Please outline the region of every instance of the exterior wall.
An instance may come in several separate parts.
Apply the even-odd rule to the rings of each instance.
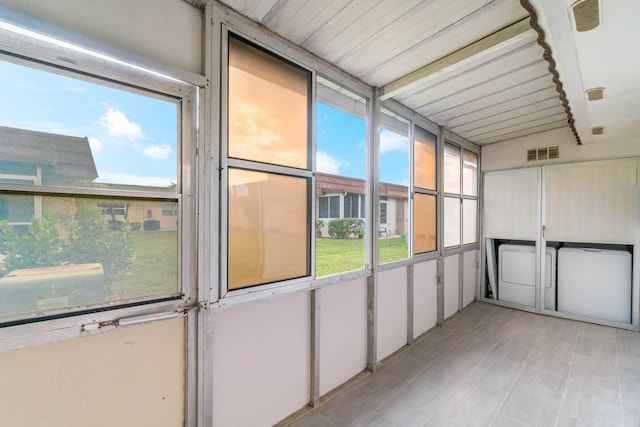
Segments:
[[[481,152],[482,157],[481,168],[484,171],[498,170],[582,161],[620,158],[625,157],[640,156],[640,135],[629,135],[614,141],[595,142],[590,144],[578,145],[569,129],[557,129],[538,134],[498,143],[483,146]],[[527,149],[537,148],[560,145],[560,157],[558,160],[526,162]]]

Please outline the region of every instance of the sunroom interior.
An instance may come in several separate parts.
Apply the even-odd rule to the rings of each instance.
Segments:
[[[0,0],[0,377],[0,425],[95,426],[446,425],[465,424],[453,408],[444,409],[433,402],[463,402],[476,417],[467,422],[485,425],[585,424],[638,425],[640,406],[631,396],[640,390],[640,84],[637,78],[640,4],[631,0],[414,0],[410,1],[194,0],[79,1]],[[563,370],[540,371],[560,396],[555,408],[536,418],[526,408],[509,406],[529,363],[539,367],[538,352],[523,342],[529,328],[570,348]],[[523,364],[491,373],[506,376],[500,399],[469,391],[457,401],[453,390],[434,385],[441,362],[456,354],[453,342],[465,343],[475,359],[460,357],[455,376],[465,388],[476,365],[494,366],[498,349],[521,344]],[[433,386],[421,410],[409,410],[417,397],[397,412],[383,411],[388,400],[362,406],[336,403],[349,390],[371,395],[386,377],[395,398],[417,383]],[[602,362],[615,371],[613,389],[572,397],[571,373]],[[586,410],[599,395],[609,397],[606,415]],[[411,365],[411,350],[428,352],[430,366]],[[585,342],[600,350],[585,354]]]

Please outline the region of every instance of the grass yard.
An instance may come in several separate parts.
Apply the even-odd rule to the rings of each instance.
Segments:
[[[112,284],[112,292],[119,297],[133,297],[172,293],[177,291],[178,279],[177,250],[177,231],[140,231],[131,233],[133,248],[133,255],[131,265],[128,271],[120,272]]]
[[[364,268],[364,239],[342,239],[318,238],[316,241],[316,276],[319,277],[344,272],[356,270]],[[394,238],[381,239],[379,245],[380,264],[396,260],[406,259],[408,254],[406,239],[403,237],[392,237]]]

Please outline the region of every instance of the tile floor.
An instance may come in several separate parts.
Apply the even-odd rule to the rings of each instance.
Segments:
[[[380,367],[377,372],[353,381],[318,407],[289,425],[295,427],[396,426],[400,427],[421,426],[640,426],[640,333],[534,314],[476,302],[446,324],[444,328],[433,329],[413,346],[397,354]]]

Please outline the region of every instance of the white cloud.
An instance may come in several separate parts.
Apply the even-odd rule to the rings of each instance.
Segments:
[[[340,166],[340,162],[336,159],[332,157],[327,153],[323,151],[317,151],[316,156],[316,168],[318,172],[321,172],[336,175],[338,174]]]
[[[156,160],[162,160],[167,159],[172,152],[172,148],[169,144],[164,144],[160,146],[156,145],[151,145],[147,147],[142,152],[149,157]]]
[[[168,187],[177,182],[175,179],[160,177],[156,177],[138,176],[125,174],[111,173],[101,173],[99,178],[95,180],[98,182],[116,184],[138,185],[145,186]]]
[[[98,138],[91,136],[92,137],[88,137],[89,142],[92,152],[96,152],[102,150],[103,146],[101,142],[100,142]]]
[[[408,138],[393,132],[387,130],[383,130],[380,135],[380,153],[382,154],[393,151],[398,150],[404,151],[408,151]]]
[[[98,123],[105,128],[112,136],[125,138],[133,142],[144,137],[141,126],[138,124],[129,120],[123,112],[109,107],[104,115],[100,117]]]

